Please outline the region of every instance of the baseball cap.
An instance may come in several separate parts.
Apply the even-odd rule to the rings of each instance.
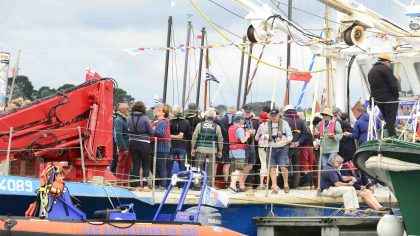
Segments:
[[[244,105],[243,108],[244,112],[250,113],[251,111],[252,113],[252,107],[248,104],[246,105]]]
[[[270,116],[275,116],[279,114],[281,112],[277,109],[275,108],[270,111]]]

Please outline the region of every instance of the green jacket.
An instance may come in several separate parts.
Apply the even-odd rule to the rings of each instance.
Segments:
[[[334,131],[335,129],[335,136],[334,134],[335,139],[331,139],[326,137],[326,135],[332,122],[329,123],[327,127],[325,127],[324,131],[325,131],[320,144],[321,150],[321,154],[333,153],[334,152],[339,152],[339,148],[340,140],[342,139],[343,135],[342,129],[340,124],[337,120],[335,123]],[[317,125],[316,129],[319,133],[320,129],[320,125],[323,122],[321,122]]]

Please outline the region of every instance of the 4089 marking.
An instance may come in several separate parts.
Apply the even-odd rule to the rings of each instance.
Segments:
[[[0,182],[0,190],[6,191],[19,192],[33,192],[33,189],[32,182],[28,180],[23,180],[7,179],[1,179]]]

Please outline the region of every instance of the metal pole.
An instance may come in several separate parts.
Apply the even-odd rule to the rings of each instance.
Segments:
[[[10,166],[10,152],[12,139],[13,131],[13,127],[10,128],[9,136],[8,145],[6,161],[6,176],[10,175],[9,174]]]
[[[271,175],[271,170],[270,166],[272,155],[272,145],[269,141],[269,151],[268,156],[267,169],[268,173],[267,180],[266,190],[265,197],[268,197],[268,193],[269,183]]]
[[[208,94],[209,92],[208,88],[210,83],[210,82],[206,77],[205,81],[205,85],[204,98],[204,111],[208,110],[207,109]],[[206,66],[206,70],[210,69],[209,68],[209,49],[207,49],[206,52],[206,60],[205,58]]]
[[[251,44],[249,50],[250,57],[249,55],[248,59],[246,75],[246,78],[244,88],[244,94],[242,106],[244,106],[246,103],[246,99],[248,91],[248,86],[250,73],[250,69],[252,57],[251,57],[253,49],[253,44]]]
[[[9,97],[8,106],[10,106],[12,99],[13,92],[15,80],[17,76],[18,72],[19,62],[20,58],[21,50],[19,49],[17,58],[15,67],[14,72],[14,73],[11,86]]]
[[[191,26],[191,21],[188,21],[187,37],[186,42],[186,50],[185,55],[184,72],[183,85],[182,100],[182,108],[184,113],[185,105],[185,99],[186,87],[188,71],[189,50],[188,48],[190,43],[190,37],[192,25]]]
[[[327,75],[326,80],[327,78],[326,87],[326,107],[330,108],[331,107],[330,100],[331,89],[334,89],[330,87],[331,79],[331,71],[329,70],[327,72],[326,70]],[[328,4],[326,4],[325,9],[325,27],[326,39],[329,40],[330,38],[330,29],[329,25],[330,11]],[[326,61],[326,67],[329,69],[331,68],[331,57],[329,56],[327,56]],[[329,52],[329,47],[327,44],[327,49]]]
[[[86,172],[84,160],[84,156],[82,140],[82,135],[80,126],[78,126],[79,138],[80,142],[80,146],[81,160],[82,164],[83,178],[83,183],[86,183]]]
[[[289,34],[287,37],[287,52],[286,65],[288,70],[290,68],[291,60],[291,43],[289,43],[291,39],[291,37]],[[283,104],[287,106],[290,102],[290,82],[288,78],[289,73],[290,72],[286,71],[286,94],[287,104]],[[288,20],[291,21],[292,19],[292,0],[288,0]]]
[[[317,181],[318,183],[317,188],[320,189],[321,174],[322,164],[322,148],[321,144],[319,150],[318,166]]]
[[[237,104],[236,109],[239,110],[240,106],[241,93],[242,81],[243,76],[244,58],[245,54],[246,53],[242,52],[241,59],[240,71],[239,78],[238,90],[237,99]],[[243,39],[243,43],[247,42],[246,41],[246,36],[244,36]],[[242,49],[245,50],[245,46],[243,46]]]
[[[206,32],[205,28],[203,27],[201,31],[202,32],[201,45],[202,48],[200,50],[199,67],[198,76],[197,87],[196,100],[196,104],[198,108],[199,106],[200,99],[201,81],[202,70],[203,58],[203,54],[204,50],[203,48],[204,44],[204,40]]]
[[[171,44],[172,26],[172,16],[169,16],[168,20],[168,24],[167,41],[167,45],[165,65],[164,83],[163,92],[163,103],[166,103],[167,93],[168,74],[169,66],[169,62],[170,50],[168,50]]]
[[[216,149],[215,145],[215,141],[212,141],[212,154],[213,152],[212,158],[212,162],[210,164],[212,168],[211,167],[212,173],[210,174],[212,174],[211,178],[212,182],[212,185],[210,186],[214,187],[215,185],[215,177],[216,161],[216,155],[215,151]]]
[[[153,184],[152,189],[152,198],[155,199],[155,191],[156,175],[156,167],[157,151],[157,137],[155,137],[154,148],[153,165],[153,175],[152,186]]]

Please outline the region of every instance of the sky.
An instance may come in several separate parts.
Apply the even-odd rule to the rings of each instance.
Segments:
[[[79,84],[84,82],[87,66],[105,77],[112,77],[118,82],[118,86],[125,90],[137,100],[144,101],[148,107],[152,106],[154,96],[162,97],[165,59],[165,52],[156,50],[144,51],[141,55],[133,56],[122,49],[145,47],[166,46],[166,39],[168,16],[174,16],[174,46],[185,44],[187,20],[192,21],[194,36],[200,34],[201,28],[205,27],[208,33],[207,40],[208,44],[224,44],[228,42],[212,29],[186,0],[74,0],[70,1],[58,0],[0,0],[0,8],[2,12],[0,50],[11,53],[11,65],[14,65],[18,50],[22,49],[19,74],[28,76],[36,89],[42,86],[58,87],[66,83]],[[241,53],[238,49],[231,47],[210,50],[210,71],[221,83],[211,85],[211,100],[213,105],[224,104],[228,106],[236,104]],[[271,100],[274,91],[274,100],[283,102],[285,82],[285,73],[261,64],[256,72],[256,79],[247,101],[251,102]],[[201,9],[217,24],[239,36],[243,36],[251,23],[224,10],[207,0],[195,0]],[[169,104],[181,104],[181,97],[185,52],[171,53],[167,100]],[[381,14],[405,26],[408,22],[407,18],[401,16],[403,9],[390,0],[385,4],[380,0],[359,1]],[[293,9],[293,19],[302,26],[318,34],[324,26],[323,20],[312,15]],[[313,54],[308,48],[292,45],[291,68],[307,69]],[[268,45],[264,51],[263,60],[276,64],[286,65],[286,45]],[[189,101],[195,101],[196,87],[192,84],[198,70],[199,50],[190,53],[187,86],[191,93]],[[322,16],[324,12],[324,5],[314,0],[293,0],[294,7]],[[212,0],[241,16],[245,16],[247,12],[229,0]],[[302,83],[292,81],[291,96],[292,103],[296,103]],[[271,40],[278,43],[287,37],[283,34],[278,34]],[[350,96],[354,101],[361,96],[360,91],[356,89]],[[306,95],[304,101],[304,106],[310,106],[311,95]],[[259,44],[254,49],[254,55],[259,55],[262,48]],[[273,9],[272,0],[261,0]],[[242,42],[237,36],[227,33],[236,42]],[[193,36],[192,45],[199,45],[197,38]],[[256,62],[252,60],[251,72],[255,69]],[[286,6],[281,5],[280,10],[287,12]],[[315,68],[322,68],[321,63],[315,63]],[[401,1],[406,4],[411,1]]]

